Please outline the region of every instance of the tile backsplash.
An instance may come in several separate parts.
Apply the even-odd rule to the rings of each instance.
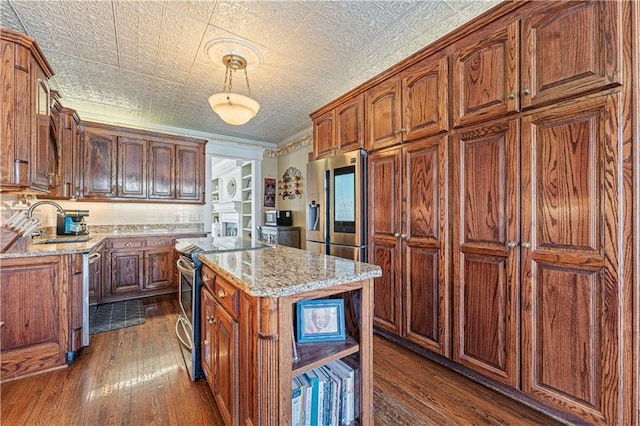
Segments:
[[[90,215],[84,219],[89,226],[104,225],[135,225],[158,224],[187,224],[202,223],[204,219],[204,205],[196,205],[159,203],[89,202],[65,201],[54,201],[66,210],[88,210]],[[45,227],[56,226],[56,210],[54,206],[42,205],[33,211],[33,217],[39,217]],[[7,207],[14,209],[28,209],[27,205],[19,201],[18,197],[4,194],[0,199],[3,203],[3,219],[8,213]],[[31,204],[40,200],[30,200]]]

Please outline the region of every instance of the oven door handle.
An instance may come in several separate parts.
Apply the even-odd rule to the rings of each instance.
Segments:
[[[186,319],[180,316],[179,317],[175,328],[176,334],[181,344],[189,350],[193,350],[194,346],[192,340],[190,330],[189,332],[190,325]],[[187,340],[185,341],[180,331],[181,330],[187,335]]]
[[[178,270],[182,273],[186,275],[193,276],[194,274],[194,269],[192,268],[187,264],[186,264],[182,258],[179,258],[176,263]]]

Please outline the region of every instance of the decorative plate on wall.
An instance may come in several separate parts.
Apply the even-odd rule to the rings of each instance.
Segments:
[[[226,190],[227,188],[227,194],[231,197],[235,196],[236,192],[236,182],[235,178],[231,178],[227,184]]]

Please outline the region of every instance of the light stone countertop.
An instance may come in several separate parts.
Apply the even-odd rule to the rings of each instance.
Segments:
[[[281,297],[330,287],[371,278],[381,277],[382,273],[379,266],[297,249],[284,246],[278,246],[270,248],[214,254],[201,254],[197,257],[204,263],[252,297]]]
[[[52,236],[44,238],[35,238],[32,242],[28,242],[25,251],[0,253],[0,260],[6,259],[32,257],[89,253],[107,239],[118,238],[149,237],[175,236],[179,239],[181,235],[188,236],[197,235],[206,233],[191,230],[187,231],[178,231],[170,229],[166,230],[155,229],[151,230],[139,229],[128,229],[112,232],[105,232],[95,233],[91,232],[87,235],[71,236]],[[74,239],[84,237],[89,238],[87,242],[71,243],[49,244],[41,244],[41,242],[50,239]]]

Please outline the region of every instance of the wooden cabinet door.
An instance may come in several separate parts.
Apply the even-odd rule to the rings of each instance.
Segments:
[[[89,198],[100,199],[116,197],[117,193],[116,189],[117,173],[116,157],[117,149],[117,142],[116,137],[107,133],[88,130],[84,136],[84,150],[85,154],[84,158],[83,193],[83,198]]]
[[[404,135],[402,140],[407,141],[447,131],[449,127],[448,104],[448,82],[449,78],[448,71],[448,58],[444,57],[438,60],[434,60],[430,58],[415,65],[402,73],[402,106]]]
[[[336,145],[341,153],[363,148],[364,146],[364,95],[359,96],[344,103],[337,107],[335,111],[335,129]]]
[[[142,290],[144,280],[143,251],[112,251],[109,256],[111,273],[111,277],[109,289],[112,296],[119,295],[123,293],[137,292]]]
[[[404,179],[403,184],[404,214],[402,262],[405,304],[405,336],[408,340],[444,356],[449,356],[450,349],[450,292],[448,238],[448,139],[446,135],[429,139],[417,141],[404,148]]]
[[[457,46],[453,54],[453,98],[452,103],[454,127],[460,126],[486,119],[500,116],[519,110],[519,98],[518,93],[519,87],[518,54],[519,50],[518,35],[518,22],[514,22],[501,29],[487,35],[475,33]]]
[[[400,236],[401,232],[401,186],[402,166],[400,149],[393,149],[371,154],[369,161],[369,263],[378,264],[382,269],[382,277],[375,278],[374,293],[375,306],[374,311],[374,325],[401,336],[402,301]]]
[[[145,199],[147,196],[147,141],[143,139],[138,139],[123,137],[118,137],[118,197]]]
[[[64,365],[66,349],[65,333],[69,319],[65,304],[65,287],[61,282],[64,276],[62,258],[57,255],[35,258],[4,259],[0,271],[0,320],[3,324],[1,329],[0,350],[1,376],[3,380],[24,375],[60,365]]]
[[[149,180],[149,199],[175,199],[175,145],[161,142],[149,141],[148,158]]]
[[[215,354],[214,350],[215,346],[214,337],[215,325],[215,305],[213,297],[207,288],[203,287],[201,293],[201,361],[203,371],[211,389],[214,393],[214,368]]]
[[[568,97],[574,97],[592,91],[621,83],[622,79],[621,62],[623,44],[620,19],[623,2],[613,1],[588,1],[582,2],[542,3],[522,20],[522,46],[521,57],[522,79],[521,101],[524,108],[531,107]]]
[[[176,149],[176,199],[188,201],[204,201],[203,178],[204,154],[202,145],[197,146],[176,144]]]
[[[622,375],[632,371],[622,356],[624,315],[632,309],[622,287],[620,247],[617,212],[623,210],[618,191],[624,153],[618,140],[618,98],[614,95],[539,112],[523,118],[522,145],[523,218],[522,223],[522,341],[523,361],[522,390],[547,403],[571,412],[592,424],[630,424],[623,416],[630,406],[630,388],[622,383]]]
[[[472,129],[454,136],[453,147],[454,206],[453,211],[453,340],[453,354],[454,360],[489,377],[506,384],[517,387],[519,383],[519,251],[514,248],[519,240],[519,186],[518,119]]]
[[[366,122],[365,137],[366,149],[369,151],[391,146],[401,143],[402,139],[402,134],[401,127],[402,123],[401,104],[401,81],[399,77],[393,77],[369,89],[365,94],[365,117]]]
[[[239,373],[238,369],[239,365],[238,354],[239,327],[238,322],[233,319],[221,306],[216,303],[215,314],[216,319],[214,336],[216,357],[214,375],[215,378],[214,395],[220,414],[228,425],[236,424],[239,415],[238,411],[239,407]]]
[[[163,249],[161,250],[145,251],[144,254],[146,274],[145,273],[144,289],[147,290],[170,287],[174,285],[174,269],[173,254],[174,250],[170,249]]]
[[[48,192],[55,182],[53,180],[55,168],[57,161],[57,149],[55,145],[55,137],[51,133],[52,128],[49,108],[50,94],[46,76],[33,59],[34,64],[31,67],[31,72],[35,74],[36,87],[34,96],[36,117],[34,130],[36,137],[32,142],[31,151],[30,171],[31,179],[31,187],[39,190]]]
[[[334,124],[335,120],[335,110],[332,110],[314,119],[313,124],[314,146],[314,158],[317,159],[333,155],[336,147]]]

